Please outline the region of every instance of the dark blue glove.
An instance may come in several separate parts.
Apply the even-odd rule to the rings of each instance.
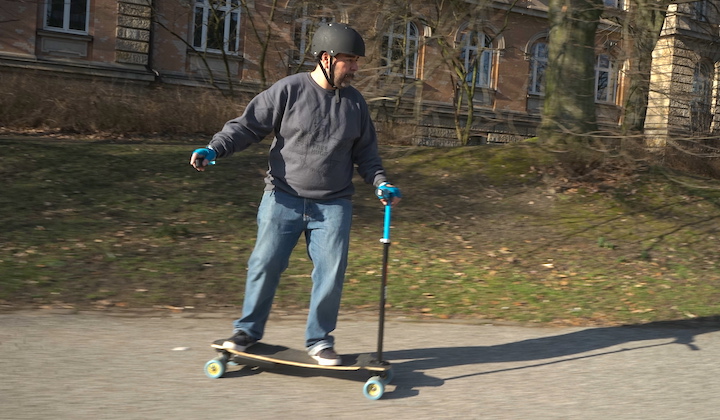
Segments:
[[[213,149],[207,148],[199,148],[193,151],[194,155],[195,153],[199,155],[201,159],[207,159],[210,163],[208,164],[215,164],[215,160],[217,156],[217,154]]]
[[[384,199],[389,202],[395,197],[401,198],[402,195],[398,187],[393,186],[386,182],[382,182],[376,189],[376,196],[380,199]]]

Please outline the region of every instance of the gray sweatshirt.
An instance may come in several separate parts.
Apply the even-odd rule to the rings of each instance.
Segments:
[[[300,73],[283,78],[251,100],[240,117],[227,122],[221,131],[214,135],[209,145],[221,157],[226,157],[262,140],[272,132],[276,135],[270,147],[265,190],[278,190],[300,197],[315,199],[349,198],[355,191],[352,181],[354,165],[365,182],[376,186],[387,180],[378,151],[376,132],[370,117],[368,107],[360,92],[351,86],[340,89],[338,102],[335,90],[326,90],[319,86],[308,73]]]

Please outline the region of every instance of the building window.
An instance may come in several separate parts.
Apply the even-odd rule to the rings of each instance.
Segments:
[[[223,0],[217,1],[201,0],[196,2],[194,13],[193,47],[201,51],[214,52],[223,52],[231,54],[237,54],[239,49],[240,13],[240,7],[239,0]]]
[[[712,90],[714,74],[713,67],[711,63],[703,61],[697,64],[694,71],[692,90],[692,98],[690,103],[691,131],[697,134],[706,134],[710,132],[712,120],[711,106],[712,100]]]
[[[709,8],[707,0],[701,0],[690,3],[691,9],[693,16],[693,18],[699,21],[704,22],[708,22],[708,16],[707,18]]]
[[[615,103],[616,84],[617,74],[614,64],[609,55],[605,54],[599,54],[597,58],[595,70],[596,90],[595,88],[596,97],[595,95],[596,102],[607,103]]]
[[[46,3],[45,18],[45,29],[77,33],[87,34],[88,30],[89,12],[89,0],[48,0]]]
[[[317,27],[322,23],[327,23],[336,21],[332,11],[320,5],[305,2],[297,6],[294,12],[295,22],[293,35],[295,48],[292,53],[292,59],[294,63],[301,63],[309,65],[314,64],[314,59],[310,50],[312,37]]]
[[[530,54],[530,69],[529,94],[534,95],[544,95],[544,87],[545,73],[548,61],[548,43],[544,40],[533,44]]]
[[[624,6],[624,1],[622,0],[604,0],[604,3],[605,7],[622,9]]]
[[[466,82],[471,83],[474,79],[476,87],[490,88],[492,85],[492,72],[494,52],[491,38],[487,35],[481,32],[475,31],[465,31],[460,34],[461,57],[463,61],[466,74]]]
[[[386,69],[386,73],[403,76],[411,78],[415,78],[417,73],[417,65],[419,42],[418,30],[415,24],[408,22],[406,24],[398,23],[392,24],[388,29],[383,38],[383,42],[381,46],[382,64]]]

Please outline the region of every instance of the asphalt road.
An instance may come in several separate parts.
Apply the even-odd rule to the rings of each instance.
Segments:
[[[203,365],[215,355],[209,342],[229,335],[232,316],[212,314],[192,318],[166,315],[121,316],[96,313],[60,314],[37,311],[0,314],[0,419],[29,419],[361,419],[380,418],[405,419],[720,419],[720,326],[667,325],[647,327],[580,328],[537,328],[388,319],[386,326],[385,356],[394,366],[395,377],[381,400],[371,402],[362,395],[365,374],[349,373],[327,375],[308,370],[277,369],[270,371],[233,367],[220,379],[206,378]],[[342,318],[336,333],[338,351],[347,353],[375,350],[377,320],[348,314]],[[302,317],[272,318],[264,341],[296,347],[302,345],[304,325]]]

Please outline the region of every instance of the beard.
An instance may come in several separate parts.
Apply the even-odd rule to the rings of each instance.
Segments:
[[[339,88],[347,87],[351,85],[355,78],[355,74],[347,74],[343,76],[336,78],[335,85]]]

